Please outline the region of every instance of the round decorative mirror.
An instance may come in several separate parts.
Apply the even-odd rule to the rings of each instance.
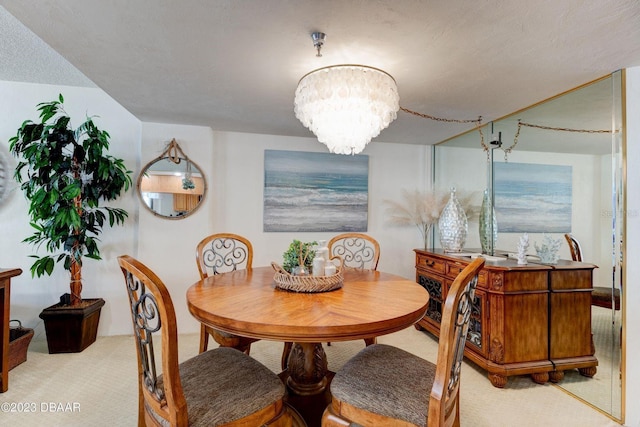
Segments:
[[[142,170],[137,181],[137,189],[144,206],[156,216],[168,219],[183,219],[195,212],[203,202],[206,192],[206,181],[202,169],[186,156],[173,138],[166,150],[158,157],[147,164]]]

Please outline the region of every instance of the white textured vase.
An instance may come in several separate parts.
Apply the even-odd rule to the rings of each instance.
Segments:
[[[446,252],[461,252],[465,244],[468,232],[468,223],[466,215],[456,196],[456,189],[452,187],[450,198],[443,210],[438,221],[438,226],[439,230],[441,247]]]

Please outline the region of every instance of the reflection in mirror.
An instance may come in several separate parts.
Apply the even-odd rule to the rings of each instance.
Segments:
[[[621,244],[624,240],[622,219],[623,183],[623,158],[621,150],[621,75],[617,72],[611,75],[486,125],[482,129],[488,151],[483,149],[480,133],[474,130],[441,143],[434,150],[434,184],[436,188],[447,189],[453,186],[464,191],[483,192],[486,188],[492,193],[498,232],[496,251],[516,252],[520,237],[527,231],[529,238],[529,254],[536,255],[535,244],[542,245],[545,234],[561,242],[559,256],[561,260],[571,260],[571,253],[563,234],[571,233],[580,242],[583,262],[597,265],[593,273],[593,286],[607,289],[610,307],[595,304],[593,298],[586,312],[591,318],[592,343],[598,363],[596,375],[590,378],[577,369],[566,369],[564,378],[552,377],[560,387],[618,420],[622,418],[621,396],[622,390],[621,359],[623,338],[621,334],[621,304],[616,307],[615,295],[621,293]],[[466,248],[480,248],[479,225],[470,221]],[[551,198],[536,197],[540,181],[546,180],[544,191],[553,193]],[[571,321],[580,315],[572,304]],[[500,139],[502,146],[488,143]],[[555,297],[550,291],[550,301]]]
[[[143,169],[138,179],[137,188],[143,203],[154,215],[169,219],[182,219],[193,213],[202,203],[206,192],[206,182],[201,170],[193,161],[186,156],[174,138],[165,151],[157,158],[148,163]]]

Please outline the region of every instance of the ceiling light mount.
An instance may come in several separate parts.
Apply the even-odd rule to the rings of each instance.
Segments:
[[[317,52],[316,56],[318,57],[322,57],[321,50],[323,45],[326,38],[326,34],[321,32],[312,32],[311,36],[314,46],[317,50]]]

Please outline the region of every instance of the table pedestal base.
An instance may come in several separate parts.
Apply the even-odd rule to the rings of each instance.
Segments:
[[[327,384],[324,391],[314,395],[299,395],[294,392],[288,387],[288,392],[286,398],[286,403],[296,409],[301,416],[305,420],[307,427],[321,427],[321,418],[324,411],[331,401],[330,386],[334,373],[330,371],[327,374]],[[283,382],[288,385],[289,375],[287,369],[278,375]]]
[[[321,343],[294,343],[291,350],[288,360],[288,373],[287,384],[291,391],[298,395],[303,396],[316,395],[322,393],[325,389],[327,385],[327,375],[328,369],[326,353],[325,353]]]

